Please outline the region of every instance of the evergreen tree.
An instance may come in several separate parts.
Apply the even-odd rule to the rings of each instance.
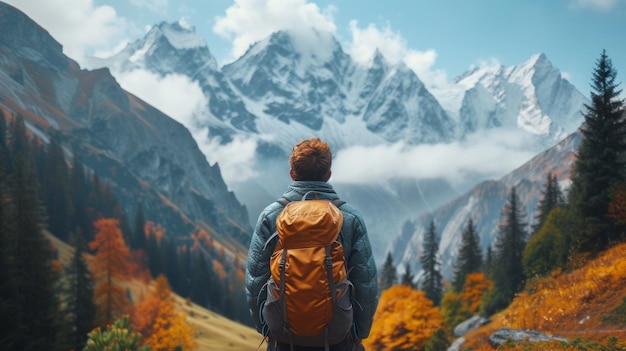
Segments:
[[[20,322],[16,322],[16,317],[20,315],[19,312],[18,298],[19,294],[18,287],[18,279],[16,263],[17,239],[17,232],[14,207],[9,190],[7,160],[11,159],[5,137],[6,129],[4,116],[0,120],[0,235],[0,331],[0,349],[5,350],[11,350],[18,349],[19,336],[21,332],[19,329]]]
[[[95,318],[96,308],[93,301],[94,291],[94,286],[93,277],[84,259],[85,244],[81,234],[79,232],[72,235],[72,243],[74,248],[74,252],[68,266],[66,268],[66,272],[64,292],[66,316],[69,329],[68,342],[69,342],[68,349],[78,350],[82,350],[85,344],[87,338],[87,334],[95,327]]]
[[[69,175],[71,185],[69,190],[72,204],[70,215],[70,222],[73,228],[79,227],[78,228],[83,237],[85,242],[89,242],[93,240],[93,226],[91,221],[89,221],[87,210],[87,179],[86,179],[84,167],[77,151],[74,151],[71,170]]]
[[[412,272],[409,263],[405,264],[405,269],[403,274],[401,278],[400,284],[410,286],[415,289],[416,288],[414,280],[415,276]]]
[[[49,243],[42,233],[45,218],[42,204],[39,200],[39,194],[35,168],[31,154],[32,145],[28,139],[24,122],[22,117],[18,116],[14,121],[11,127],[11,134],[13,138],[11,146],[14,157],[14,171],[11,177],[11,186],[9,196],[13,202],[13,216],[16,234],[14,251],[11,256],[14,263],[13,268],[16,274],[15,279],[17,295],[17,314],[12,319],[19,334],[13,335],[15,345],[19,345],[18,349],[37,350],[55,350],[57,345],[59,306],[55,289],[56,276],[52,266],[52,253],[49,247]]]
[[[205,258],[200,253],[196,253],[194,258],[192,282],[190,296],[191,300],[201,306],[208,308],[210,304],[210,297],[211,289],[216,289],[216,286],[210,280],[212,276],[212,272]]]
[[[146,222],[143,210],[143,206],[141,204],[138,204],[135,216],[133,235],[131,242],[131,249],[134,250],[142,249],[145,250],[147,249],[146,242],[146,238],[145,231],[144,227]]]
[[[388,252],[386,259],[382,267],[380,274],[380,281],[379,288],[380,292],[384,291],[397,283],[397,272],[392,259],[391,252]]]
[[[626,119],[624,115],[624,101],[619,98],[621,92],[616,81],[617,73],[604,50],[596,62],[591,85],[591,104],[586,106],[583,125],[581,129],[583,137],[571,175],[572,183],[568,196],[568,203],[572,212],[571,217],[578,219],[579,230],[573,232],[571,242],[575,250],[596,253],[606,248],[618,236],[611,219],[607,217],[610,195],[614,187],[625,180],[626,160]]]
[[[69,217],[71,204],[70,200],[69,183],[69,174],[64,154],[62,149],[56,137],[53,136],[50,141],[47,154],[44,161],[44,176],[42,185],[48,218],[48,227],[51,232],[61,240],[67,241],[70,227]]]
[[[537,211],[534,223],[532,229],[532,233],[533,235],[538,232],[545,223],[551,211],[558,206],[563,206],[565,202],[564,196],[558,182],[557,177],[550,172],[547,176],[544,190],[537,206]]]
[[[461,236],[461,242],[458,250],[457,257],[454,267],[453,287],[457,292],[461,292],[465,283],[465,279],[469,274],[480,271],[482,267],[482,254],[480,246],[480,239],[476,230],[472,219],[470,218],[467,223],[467,225],[464,229]]]
[[[440,270],[440,263],[438,259],[439,242],[438,241],[434,221],[431,221],[424,239],[422,255],[420,259],[421,267],[422,265],[423,275],[421,285],[421,289],[425,291],[426,297],[433,301],[435,306],[439,306],[440,304],[443,293],[443,279]]]
[[[515,188],[512,188],[508,199],[503,208],[503,219],[498,228],[499,232],[495,244],[494,261],[491,270],[491,279],[493,282],[493,287],[488,296],[487,300],[483,306],[484,312],[489,315],[507,306],[512,300],[515,294],[522,288],[525,277],[522,264],[522,257],[526,242],[525,241],[527,236],[526,227],[525,216]]]

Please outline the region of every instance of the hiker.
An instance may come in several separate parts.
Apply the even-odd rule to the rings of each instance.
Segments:
[[[268,350],[298,351],[298,350],[317,351],[317,350],[344,351],[344,350],[364,350],[361,341],[369,335],[378,300],[377,289],[377,271],[363,216],[353,207],[341,200],[328,181],[331,177],[331,159],[333,158],[328,144],[316,137],[296,143],[290,156],[290,175],[293,181],[280,200],[270,204],[260,213],[251,241],[246,268],[246,295],[250,312],[258,332],[268,337]],[[346,290],[352,302],[351,325],[349,325],[345,337],[334,343],[327,342],[314,346],[308,343],[309,339],[302,339],[290,332],[288,340],[276,340],[276,333],[270,330],[265,316],[265,302],[268,295],[268,280],[272,273],[270,272],[270,259],[279,241],[273,237],[277,235],[277,219],[286,207],[298,202],[308,206],[312,199],[325,200],[325,208],[339,208],[340,211],[335,210],[339,219],[338,235],[336,240],[343,249],[342,259],[345,257],[346,276],[354,289]],[[309,318],[295,313],[287,315],[287,324],[295,324],[295,319]],[[315,319],[304,319],[305,325],[314,329]],[[287,263],[286,274],[292,273],[288,269],[297,263]],[[304,345],[298,344],[298,340],[307,340]],[[308,233],[297,233],[301,237]],[[333,262],[333,269],[337,267]],[[325,329],[338,329],[333,327]],[[331,202],[335,205],[328,205]]]

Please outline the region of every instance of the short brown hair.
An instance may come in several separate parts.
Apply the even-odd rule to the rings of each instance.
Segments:
[[[318,136],[310,139],[301,141],[295,145],[289,159],[290,165],[295,174],[295,180],[300,181],[326,181],[326,177],[331,167],[332,154],[329,145],[318,138]]]

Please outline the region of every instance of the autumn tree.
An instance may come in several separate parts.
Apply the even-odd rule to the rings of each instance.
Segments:
[[[81,350],[85,344],[87,335],[95,326],[95,318],[96,308],[93,301],[94,289],[93,277],[83,256],[85,251],[83,239],[79,231],[72,236],[71,240],[74,248],[74,252],[70,261],[65,271],[63,295],[69,334],[67,338],[68,344],[68,349]]]
[[[391,252],[388,252],[384,263],[380,272],[380,278],[379,276],[380,281],[379,288],[380,292],[384,291],[397,283],[397,272],[392,259]]]
[[[476,273],[472,273],[467,276],[461,297],[465,304],[467,309],[473,314],[478,313],[484,296],[492,288],[492,283],[483,272],[477,272]]]
[[[423,274],[421,281],[421,289],[425,291],[427,298],[431,299],[436,306],[440,304],[443,293],[443,278],[440,271],[440,264],[438,256],[439,246],[434,221],[431,221],[425,236],[423,244],[423,250],[420,258]]]
[[[125,290],[119,283],[128,279],[132,267],[129,261],[130,253],[128,248],[124,242],[121,231],[118,227],[118,219],[103,218],[96,221],[94,225],[96,232],[94,240],[88,246],[96,252],[92,264],[92,272],[94,272],[94,278],[98,282],[94,294],[94,300],[97,306],[97,324],[103,326],[113,323],[126,309],[130,303],[127,298]]]
[[[152,350],[159,351],[167,351],[179,349],[189,350],[197,346],[194,339],[194,330],[193,326],[186,322],[186,314],[176,311],[175,307],[174,298],[168,282],[165,276],[161,275],[155,280],[155,285],[150,294],[138,304],[133,315],[133,324],[137,330],[144,336],[145,343],[150,346]]]
[[[480,246],[480,240],[472,219],[470,217],[461,235],[461,243],[460,243],[454,267],[453,287],[458,292],[462,291],[467,276],[472,273],[480,271],[482,267],[482,254]]]
[[[438,308],[433,305],[432,300],[426,297],[425,293],[414,289],[406,285],[396,285],[383,291],[376,311],[370,336],[364,340],[364,346],[369,350],[384,351],[421,350],[427,342],[444,324]]]
[[[616,80],[617,73],[610,59],[604,50],[596,63],[591,84],[591,105],[585,105],[584,121],[581,131],[583,136],[571,174],[572,183],[568,195],[569,208],[572,212],[571,218],[577,219],[579,228],[571,234],[573,247],[576,251],[597,253],[607,248],[611,242],[615,240],[619,234],[615,229],[612,219],[607,216],[610,200],[610,195],[614,188],[625,180],[626,162],[626,119],[624,115],[624,102],[620,97],[621,90]]]
[[[511,301],[516,293],[522,288],[525,277],[522,262],[522,255],[525,248],[527,235],[524,211],[521,204],[515,188],[512,188],[510,192],[509,197],[503,208],[502,215],[502,219],[498,227],[498,235],[495,242],[494,256],[490,275],[493,282],[493,286],[486,298],[486,300],[482,307],[485,314],[490,315],[506,307]]]

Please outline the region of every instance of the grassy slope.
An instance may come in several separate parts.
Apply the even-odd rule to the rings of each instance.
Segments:
[[[195,325],[197,331],[196,338],[198,345],[197,351],[223,351],[256,350],[260,344],[262,340],[261,336],[253,329],[231,320],[195,304],[187,303],[181,296],[175,296],[177,309],[186,313],[188,322]],[[59,255],[58,259],[65,265],[69,261],[73,252],[73,248],[52,235],[48,234],[48,238],[57,250]],[[138,280],[134,280],[125,284],[130,291],[133,299],[136,302],[149,293],[150,285]],[[265,350],[264,346],[259,349]]]
[[[466,342],[463,346],[477,350],[494,350],[486,343],[489,334],[501,327],[538,330],[553,335],[559,335],[572,340],[578,338],[600,341],[604,340],[609,336],[615,336],[622,342],[626,342],[626,323],[609,323],[602,319],[622,304],[622,300],[626,295],[626,243],[622,243],[604,252],[597,257],[570,271],[554,273],[552,276],[538,279],[527,285],[527,289],[521,292],[507,309],[493,316],[490,323],[465,336]]]

